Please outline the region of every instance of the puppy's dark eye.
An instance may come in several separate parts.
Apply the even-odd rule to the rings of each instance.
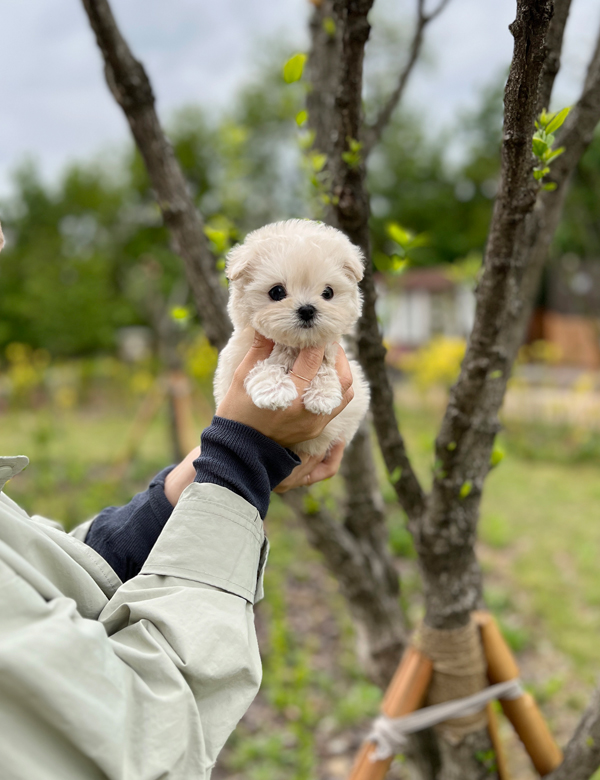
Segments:
[[[269,292],[270,298],[274,301],[281,301],[287,297],[287,293],[285,289],[282,285],[275,285]]]
[[[333,289],[329,286],[327,286],[323,292],[321,297],[325,299],[325,300],[329,300],[333,298],[334,294],[334,293]]]

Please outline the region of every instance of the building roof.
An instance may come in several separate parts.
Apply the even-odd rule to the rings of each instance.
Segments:
[[[401,275],[395,277],[387,276],[385,280],[385,286],[391,290],[405,290],[409,291],[422,290],[432,293],[440,293],[450,291],[456,287],[456,283],[450,278],[447,268],[443,266],[437,266],[433,267],[424,267],[410,268]]]

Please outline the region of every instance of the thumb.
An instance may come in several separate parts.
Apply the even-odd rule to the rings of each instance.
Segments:
[[[236,371],[241,377],[245,377],[254,366],[260,361],[268,358],[274,346],[274,342],[255,331],[254,340],[249,350]]]
[[[297,357],[292,370],[292,378],[298,389],[302,390],[306,389],[306,383],[312,381],[315,377],[323,361],[324,353],[324,347],[309,347],[301,350]]]

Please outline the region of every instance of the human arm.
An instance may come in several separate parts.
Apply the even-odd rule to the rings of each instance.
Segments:
[[[99,776],[117,780],[141,780],[159,776],[171,779],[206,778],[220,748],[256,693],[260,680],[260,665],[253,622],[253,606],[264,549],[262,522],[256,510],[229,490],[210,484],[188,486],[139,575],[119,587],[95,620],[82,618],[90,585],[87,571],[70,564],[71,598],[53,589],[39,590],[39,573],[4,556],[4,547],[0,544],[0,658],[0,726],[3,734],[2,765],[8,777],[90,780]],[[20,516],[13,521],[18,532],[33,537],[25,550],[52,545],[46,530]],[[82,544],[65,536],[72,546]]]
[[[344,352],[340,347],[336,365],[345,399],[331,415],[315,415],[305,410],[299,397],[289,409],[278,412],[260,409],[253,404],[243,387],[244,379],[254,365],[270,353],[273,343],[258,335],[249,352],[236,373],[231,387],[220,406],[211,426],[203,432],[202,455],[197,447],[176,467],[163,470],[152,482],[148,490],[138,495],[125,507],[108,507],[96,517],[84,540],[104,557],[123,581],[138,573],[170,515],[183,489],[193,482],[219,484],[245,498],[265,517],[271,489],[280,492],[328,478],[336,472],[343,453],[343,446],[334,448],[325,459],[315,458],[301,460],[287,446],[316,436],[335,415],[339,413],[352,398],[352,378]],[[296,374],[310,377],[317,372],[324,352],[316,348],[302,351],[294,368]],[[295,378],[301,392],[303,380]]]

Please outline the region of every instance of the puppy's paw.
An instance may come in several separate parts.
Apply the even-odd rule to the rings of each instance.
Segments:
[[[244,385],[247,392],[256,406],[265,409],[277,410],[288,408],[297,397],[298,393],[295,385],[283,367],[275,365],[269,365],[262,362],[256,365],[249,373],[245,380]]]
[[[312,384],[308,387],[303,396],[303,403],[306,409],[315,414],[330,414],[341,403],[342,399],[341,389],[338,382],[337,388],[333,387],[328,388],[328,393],[321,386],[313,387]]]

